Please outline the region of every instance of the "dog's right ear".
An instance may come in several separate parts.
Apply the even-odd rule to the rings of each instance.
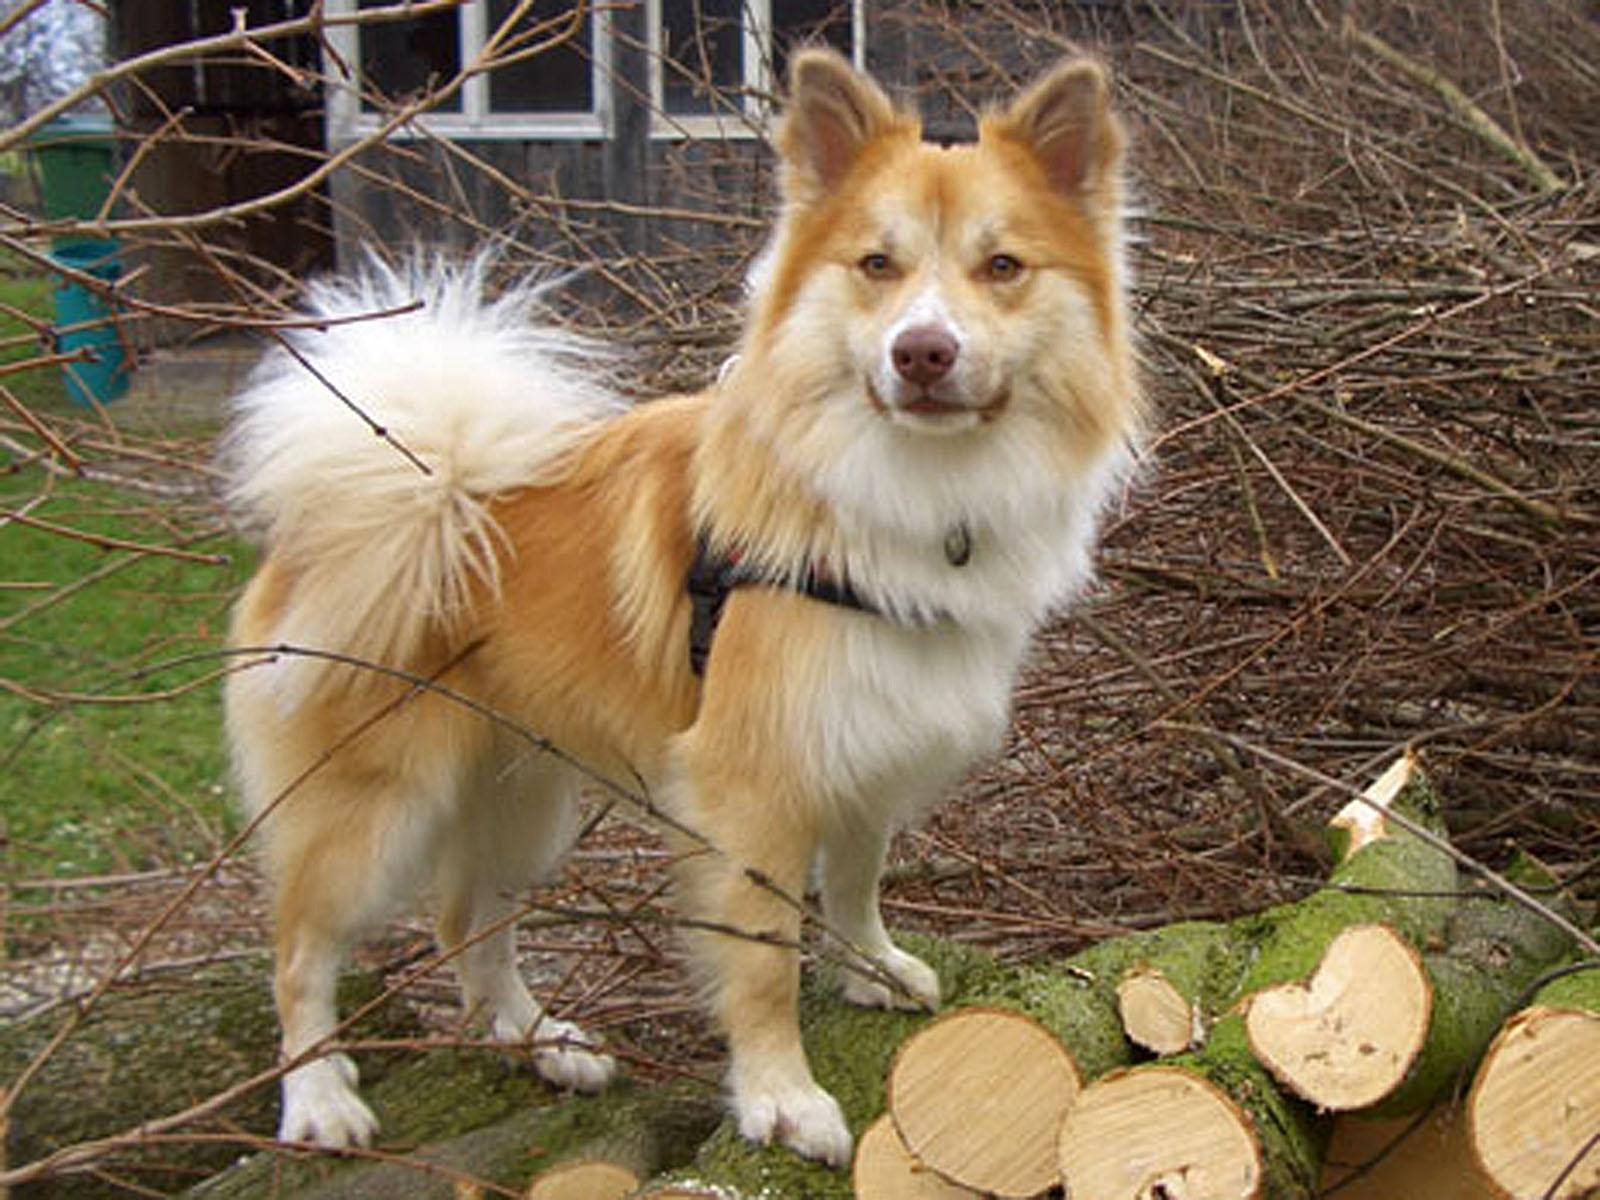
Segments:
[[[806,203],[826,195],[840,183],[867,145],[886,134],[909,131],[914,138],[919,132],[915,118],[900,113],[877,84],[855,70],[841,55],[830,49],[812,47],[799,52],[792,61],[789,86],[789,102],[775,140],[784,165],[784,191],[789,200]]]

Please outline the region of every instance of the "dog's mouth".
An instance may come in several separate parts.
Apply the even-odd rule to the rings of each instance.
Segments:
[[[1010,402],[1010,389],[1002,387],[986,401],[977,401],[924,389],[905,389],[905,394],[893,396],[892,401],[884,398],[870,379],[866,384],[869,401],[878,412],[888,418],[910,418],[917,423],[938,426],[992,422]]]

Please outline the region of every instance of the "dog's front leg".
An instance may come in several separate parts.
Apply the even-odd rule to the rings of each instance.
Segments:
[[[708,838],[714,848],[689,848],[679,861],[679,889],[692,953],[708,984],[713,1011],[728,1039],[730,1056],[728,1079],[733,1108],[742,1136],[760,1143],[778,1141],[805,1156],[841,1167],[849,1162],[853,1140],[837,1102],[813,1080],[801,1041],[798,1018],[801,919],[800,900],[815,844],[814,830],[790,805],[753,803],[747,794],[734,800],[723,790],[715,803],[689,803],[685,821]]]
[[[940,986],[936,973],[920,959],[894,945],[882,922],[879,901],[879,883],[888,837],[887,829],[870,815],[841,814],[828,828],[822,840],[822,899],[824,916],[830,932],[845,942],[841,952],[842,991],[847,1001],[865,1007],[934,1011],[939,1004]]]

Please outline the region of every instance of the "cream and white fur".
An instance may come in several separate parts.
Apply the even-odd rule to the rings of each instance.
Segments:
[[[839,1106],[811,1077],[797,1026],[799,898],[816,867],[823,927],[876,971],[842,971],[844,999],[872,1006],[937,1004],[935,973],[890,941],[876,888],[888,837],[1003,739],[1012,685],[1034,627],[1087,581],[1097,514],[1127,465],[1139,415],[1124,313],[1119,181],[1121,138],[1098,67],[1065,64],[984,120],[978,145],[945,150],[921,143],[917,121],[831,52],[796,55],[779,138],[784,204],[760,272],[738,358],[709,392],[624,409],[602,385],[593,347],[537,322],[532,289],[484,300],[483,267],[420,263],[314,291],[313,309],[331,324],[294,340],[321,380],[287,357],[269,363],[243,394],[228,450],[234,501],[267,550],[234,620],[237,647],[296,646],[235,674],[228,687],[229,736],[275,886],[276,988],[285,1060],[283,1138],[366,1144],[377,1130],[347,1057],[325,1052],[337,1028],[334,976],[351,942],[418,891],[431,891],[469,1010],[501,1040],[531,1044],[538,1068],[557,1085],[599,1088],[615,1068],[593,1037],[543,1014],[516,971],[508,922],[518,890],[557,864],[570,833],[578,773],[517,730],[547,738],[590,771],[649,792],[681,825],[676,893],[711,1012],[729,1039],[729,1095],[741,1133],[840,1165],[852,1140]],[[689,672],[686,573],[699,534],[770,578],[731,596],[703,680]],[[880,613],[824,604],[785,585],[816,567],[848,580]],[[428,468],[425,474],[329,392],[334,385]],[[345,319],[415,302],[419,310],[379,321]],[[971,541],[969,562],[947,549],[956,530]]]

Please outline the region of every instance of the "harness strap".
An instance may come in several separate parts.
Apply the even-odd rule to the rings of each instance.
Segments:
[[[819,601],[875,615],[883,615],[881,610],[854,590],[849,584],[822,571],[814,564],[796,581],[775,580],[740,562],[737,555],[713,553],[703,533],[697,540],[695,554],[686,578],[686,588],[691,604],[691,618],[689,634],[689,661],[694,675],[702,676],[727,599],[735,588],[747,586],[782,587]]]

